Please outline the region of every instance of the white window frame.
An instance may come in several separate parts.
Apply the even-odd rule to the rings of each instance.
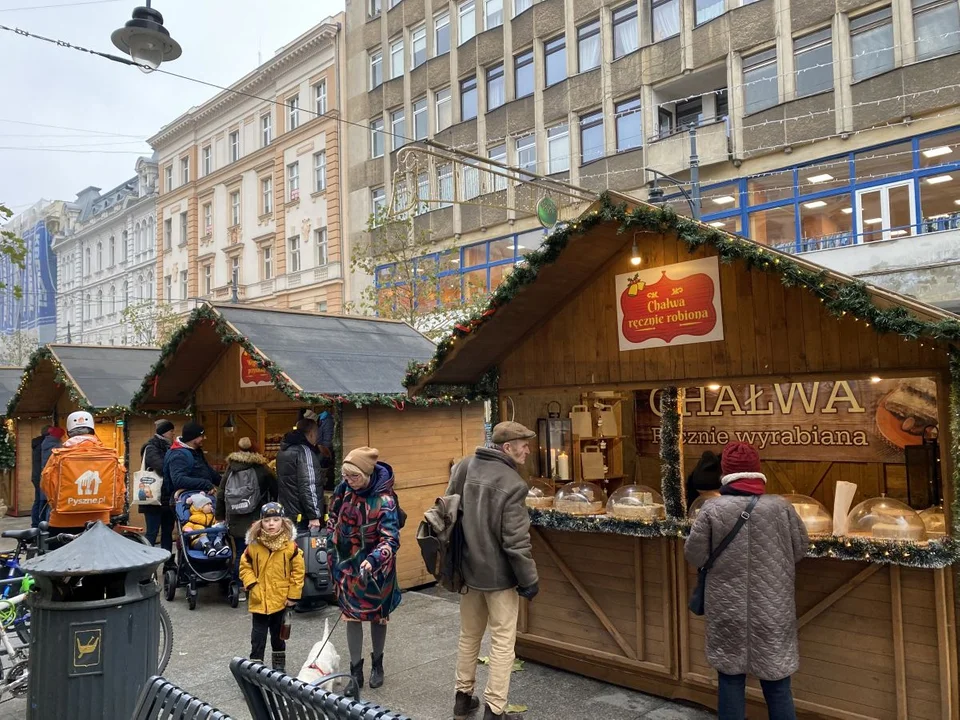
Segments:
[[[570,169],[570,143],[569,124],[565,122],[547,129],[548,170],[548,174],[564,173]],[[555,156],[555,151],[559,153]]]
[[[298,201],[300,197],[299,166],[299,161],[295,161],[287,165],[287,180],[288,202]]]
[[[208,296],[212,294],[213,286],[213,267],[212,263],[207,263],[204,267],[204,296]]]
[[[188,270],[181,270],[179,279],[181,299],[186,300],[188,296]]]
[[[400,108],[390,112],[390,122],[391,144],[392,150],[396,151],[406,143],[405,118],[405,109],[401,106]]]
[[[239,130],[234,130],[229,133],[228,137],[230,157],[231,162],[236,162],[241,158],[240,149],[240,134]]]
[[[269,112],[261,116],[261,137],[262,147],[267,147],[273,142],[272,113]]]
[[[911,221],[909,232],[910,237],[915,235],[917,228],[913,221],[916,217],[916,204],[917,200],[915,190],[914,181],[912,179],[887,184],[876,187],[857,189],[855,195],[855,207],[858,231],[857,244],[865,244],[865,227],[863,215],[863,195],[879,192],[881,201],[882,237],[884,241],[894,239],[892,234],[895,229],[891,227],[890,218],[890,190],[900,187],[907,187],[909,195],[909,210]]]
[[[371,158],[376,159],[384,156],[385,150],[384,125],[382,116],[371,120],[369,125],[370,129],[370,148]]]
[[[300,126],[299,112],[300,108],[299,103],[299,93],[288,98],[287,106],[288,108],[288,130],[291,131],[295,130]]]
[[[447,87],[437,91],[434,98],[435,108],[435,112],[436,132],[441,132],[452,125],[452,97],[451,88]],[[445,125],[441,121],[441,113],[444,109],[447,116],[447,121]]]
[[[484,8],[484,29],[489,30],[503,25],[504,19],[504,10],[503,6],[504,0],[483,0]]]
[[[261,203],[264,216],[273,212],[273,192],[272,177],[268,176],[261,179]]]
[[[230,193],[231,213],[232,226],[239,226],[242,218],[241,213],[241,194],[239,190],[235,190]]]
[[[289,237],[287,241],[288,249],[288,266],[287,273],[299,272],[302,268],[300,253],[301,248],[300,235],[294,235]]]
[[[314,236],[316,251],[316,258],[317,266],[320,267],[327,265],[329,262],[329,251],[327,229],[326,227],[314,229]]]
[[[390,80],[395,79],[403,76],[404,70],[404,43],[402,36],[390,42]]]
[[[412,103],[412,129],[414,140],[421,140],[429,137],[429,123],[428,100],[425,95]],[[422,137],[417,134],[418,116],[422,116],[424,131]],[[416,106],[422,102],[422,107],[418,110]]]
[[[204,176],[210,175],[213,169],[212,158],[212,145],[206,145],[201,149],[202,159],[202,168]]]
[[[515,17],[533,6],[533,0],[514,0],[513,5],[513,17]]]
[[[463,44],[472,38],[476,35],[476,0],[464,0],[457,5],[458,17],[458,46]]]
[[[506,143],[501,143],[487,149],[487,157],[503,165],[507,165],[507,148]],[[490,192],[495,192],[502,191],[507,189],[507,177],[501,175],[491,174],[490,188]],[[496,169],[501,172],[503,170],[498,165]]]
[[[313,157],[314,161],[314,170],[315,192],[320,192],[326,190],[326,160],[325,149],[314,153]]]
[[[314,84],[314,93],[315,109],[318,117],[326,114],[327,110],[327,91],[326,78]]]
[[[434,21],[434,58],[449,52],[451,43],[451,37],[450,16],[447,10],[435,16]],[[439,35],[442,28],[447,28],[447,48],[441,52],[439,48]]]
[[[181,184],[184,185],[188,184],[190,181],[190,167],[189,156],[180,159],[181,175]]]
[[[453,163],[444,163],[437,166],[437,182],[439,206],[440,208],[451,206],[455,198],[454,171]]]
[[[763,111],[779,104],[780,100],[778,75],[780,66],[776,47],[752,53],[743,57],[742,62],[741,80],[744,86],[744,106],[743,111],[745,115]],[[762,81],[747,79],[748,74],[773,65],[774,73],[772,79],[766,79],[762,82],[770,82],[775,90],[773,102],[748,110],[747,91],[748,86]],[[763,56],[759,61],[753,59]]]
[[[426,25],[422,24],[411,31],[411,44],[410,48],[411,52],[410,61],[410,65],[411,69],[416,68],[425,63],[427,59],[427,32]],[[418,45],[421,46],[422,58],[421,62],[417,63],[417,52]]]
[[[536,137],[533,132],[515,139],[515,147],[517,160],[516,167],[535,173],[537,168],[537,160]],[[526,160],[523,159],[523,153],[532,154],[532,162],[530,157]]]
[[[851,82],[855,83],[860,81],[894,69],[896,65],[896,59],[893,38],[893,27],[892,6],[887,6],[873,11],[850,18],[850,51],[852,70]],[[889,56],[890,62],[889,67],[857,71],[858,59],[866,58],[870,54],[879,55],[879,52],[858,54],[855,49],[855,38],[865,35],[889,27],[890,40],[880,52]]]
[[[213,225],[213,205],[211,201],[203,205],[204,219],[204,237],[212,235]]]
[[[378,49],[369,55],[369,81],[371,90],[381,85],[383,81],[383,65],[382,50]]]

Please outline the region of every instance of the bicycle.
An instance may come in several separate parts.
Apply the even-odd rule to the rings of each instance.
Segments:
[[[14,647],[9,638],[6,628],[0,623],[0,702],[15,698],[21,698],[26,695],[28,688],[27,684],[29,673],[29,647],[25,645]],[[28,595],[24,593],[11,598],[0,600],[0,612],[7,612],[21,606]]]

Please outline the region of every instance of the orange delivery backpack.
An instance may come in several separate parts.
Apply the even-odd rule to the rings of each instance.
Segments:
[[[41,474],[41,488],[47,497],[52,512],[57,515],[87,515],[101,513],[120,514],[123,510],[126,492],[125,479],[125,468],[120,462],[116,451],[100,444],[87,442],[66,448],[55,448]]]

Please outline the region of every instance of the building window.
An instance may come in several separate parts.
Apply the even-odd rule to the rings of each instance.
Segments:
[[[416,68],[423,64],[427,58],[426,35],[426,26],[421,26],[412,31],[411,37],[411,68]]]
[[[292,131],[298,128],[300,123],[299,118],[299,95],[295,95],[288,100],[288,130]]]
[[[229,134],[230,158],[232,163],[240,160],[240,135],[239,131],[234,131]]]
[[[565,37],[561,36],[544,43],[545,77],[545,82],[547,87],[560,82],[566,78],[566,56]]]
[[[314,182],[315,192],[319,192],[326,189],[326,160],[325,151],[319,151],[313,155],[314,163]]]
[[[381,85],[383,80],[382,67],[382,52],[378,50],[370,55],[370,88],[373,89]]]
[[[628,100],[615,105],[617,151],[621,152],[631,150],[642,146],[642,129],[641,102],[639,98]]]
[[[371,158],[378,158],[384,156],[384,138],[383,133],[384,125],[382,117],[370,121],[370,131],[371,153]]]
[[[796,91],[797,97],[803,97],[825,91],[833,88],[833,70],[831,32],[830,27],[826,29],[795,39],[794,44],[796,80]]]
[[[393,41],[390,45],[390,79],[394,79],[402,76],[404,69],[404,59],[403,55],[404,51],[403,38]]]
[[[458,11],[459,23],[458,44],[463,44],[474,36],[476,32],[475,13],[475,0],[466,0],[458,5]]]
[[[778,103],[777,61],[776,47],[771,49],[743,58],[744,108],[744,115],[750,114],[773,106]]]
[[[172,300],[172,276],[167,274],[164,278],[164,296],[167,303],[170,303]]]
[[[369,0],[368,12],[371,17],[375,17],[381,14],[381,0]]]
[[[172,250],[172,218],[168,218],[164,220],[164,250]],[[89,273],[89,258],[88,256],[87,271]],[[87,251],[89,255],[89,249]]]
[[[117,310],[117,304],[116,291],[115,287],[111,285],[109,289],[107,306],[107,310],[109,314],[114,314]]]
[[[261,248],[261,280],[270,280],[273,276],[273,267],[272,248],[268,245],[266,245]]]
[[[204,295],[209,297],[212,293],[213,287],[213,268],[211,263],[204,266]]]
[[[273,138],[272,133],[272,114],[267,114],[261,116],[261,137],[262,147],[266,147],[271,144]]]
[[[314,231],[314,235],[316,251],[316,262],[317,266],[325,266],[329,263],[327,232],[326,228],[319,228]]]
[[[653,43],[678,35],[680,31],[680,0],[652,0],[652,21]]]
[[[453,167],[453,163],[446,163],[438,166],[437,170],[438,192],[438,198],[440,202],[440,207],[446,207],[453,203],[454,197],[454,190]]]
[[[231,259],[231,284],[239,286],[241,278],[241,268],[239,256],[233,256]]]
[[[266,177],[261,179],[261,201],[262,215],[272,213],[273,207],[273,196],[272,177]]]
[[[394,151],[400,148],[406,143],[405,128],[405,113],[403,108],[390,112],[390,120],[391,146]]]
[[[450,89],[446,88],[437,92],[435,96],[436,110],[436,129],[438,133],[450,126],[452,121]]]
[[[287,165],[287,182],[289,195],[287,200],[291,202],[299,200],[299,162],[295,162]]]
[[[486,70],[487,94],[487,110],[490,111],[505,104],[505,91],[504,68],[502,63]]]
[[[213,222],[212,217],[212,203],[207,203],[203,205],[204,228],[204,235],[209,237],[212,233],[212,226]]]
[[[128,258],[129,235],[127,230],[123,230],[121,238],[121,261],[125,262]]]
[[[288,238],[288,272],[297,272],[301,269],[300,246],[300,239],[299,235]]]
[[[419,215],[429,211],[429,206],[427,201],[430,197],[429,188],[429,174],[425,172],[417,175],[417,206],[414,214]]]
[[[895,61],[894,56],[894,40],[891,8],[889,7],[850,20],[851,49],[853,72],[852,81],[856,82],[893,69]]]
[[[184,270],[180,272],[180,299],[186,300],[188,296],[188,272]]]
[[[208,175],[213,171],[212,158],[212,147],[208,145],[202,148],[202,169],[204,176]]]
[[[536,140],[534,134],[530,134],[516,139],[517,166],[522,169],[532,172],[536,172],[537,165],[536,154]]]
[[[579,72],[586,72],[600,66],[601,58],[601,50],[600,23],[598,19],[577,28],[578,42],[578,50]]]
[[[172,165],[169,165],[164,168],[164,186],[166,191],[168,192],[172,191],[173,187],[173,170]]]
[[[463,180],[462,191],[464,199],[469,200],[478,197],[481,193],[480,170],[475,161],[469,160],[465,160],[463,166]]]
[[[923,60],[955,52],[960,48],[960,8],[955,0],[913,0],[913,18],[917,60]]]
[[[503,165],[507,165],[507,151],[506,144],[501,144],[488,148],[487,155],[491,160]],[[503,175],[491,173],[491,191],[495,192],[505,190],[507,186],[507,178]],[[498,167],[496,169],[502,172],[502,168]]]
[[[426,138],[428,133],[427,99],[424,97],[413,102],[412,108],[413,114],[413,127],[415,140],[422,140]]]
[[[180,233],[179,246],[185,246],[187,242],[188,228],[188,214],[185,212],[181,212],[179,217],[180,221]]]
[[[461,114],[461,121],[465,121],[476,117],[478,110],[478,104],[477,81],[475,75],[460,82]]]
[[[180,159],[181,169],[181,184],[184,185],[190,183],[189,160],[188,156]]]
[[[548,174],[553,174],[568,171],[570,166],[569,159],[569,129],[567,123],[563,123],[547,130],[548,162]]]
[[[698,25],[705,23],[723,14],[725,10],[725,0],[696,0],[695,13],[696,11],[695,23]]]
[[[639,36],[637,6],[633,3],[613,11],[613,19],[614,59],[618,59],[639,49]]]
[[[235,191],[230,194],[231,204],[231,221],[232,226],[236,226],[240,225],[241,217],[240,191]]]
[[[516,16],[533,6],[533,0],[514,0],[514,16]]]
[[[96,246],[96,270],[99,271],[103,270],[103,253],[102,242],[98,242]]]
[[[315,109],[318,116],[323,116],[327,111],[327,89],[325,80],[322,80],[314,85],[314,93]]]
[[[503,24],[503,0],[484,0],[485,27],[486,31],[495,28]]]
[[[121,301],[121,310],[125,310],[129,304],[129,281],[124,280]]]
[[[386,201],[385,190],[382,188],[375,188],[371,190],[371,199],[372,213],[375,220],[375,224],[379,222],[386,209]]]
[[[434,23],[435,41],[435,56],[440,56],[450,51],[450,21],[448,12],[443,12],[435,17]]]
[[[316,303],[316,312],[321,313],[327,313],[328,305],[327,301],[320,301]]]
[[[535,82],[534,77],[534,58],[533,51],[529,50],[514,57],[515,79],[515,91],[517,99],[528,96],[533,94]]]
[[[115,236],[111,236],[109,240],[108,255],[109,267],[113,267],[116,263],[116,254],[115,256],[116,243]]]
[[[603,116],[602,112],[596,112],[580,117],[581,164],[585,164],[604,156],[604,139]]]

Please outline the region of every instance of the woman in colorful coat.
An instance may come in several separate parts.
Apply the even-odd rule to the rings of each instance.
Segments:
[[[370,688],[378,688],[384,683],[383,655],[388,617],[401,601],[396,570],[396,555],[399,548],[399,520],[392,467],[379,461],[379,451],[373,448],[361,447],[350,451],[342,466],[343,479],[334,490],[328,522],[329,563],[338,601],[343,617],[347,622],[347,634],[352,674],[359,688],[363,687],[363,622],[370,622],[373,649]]]

